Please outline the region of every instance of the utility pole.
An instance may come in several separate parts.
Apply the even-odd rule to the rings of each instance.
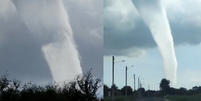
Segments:
[[[142,95],[142,85],[140,81],[140,99]]]
[[[138,90],[140,90],[140,81],[138,76]],[[138,95],[140,98],[140,91],[138,91]]]
[[[148,98],[149,96],[149,89],[150,85],[148,83]]]
[[[138,90],[139,88],[139,76],[138,78]]]
[[[126,65],[125,72],[125,95],[127,99],[127,71],[128,69]]]
[[[115,60],[114,56],[112,56],[112,101],[114,101],[114,60]]]
[[[134,92],[135,90],[135,73],[134,75]]]

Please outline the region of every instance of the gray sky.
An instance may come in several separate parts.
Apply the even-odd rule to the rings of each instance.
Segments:
[[[138,53],[141,48],[145,49],[150,48],[156,47],[156,45],[148,28],[140,17],[137,11],[130,0],[124,0],[126,1],[119,0],[113,1],[115,0],[108,0],[108,2],[110,1],[113,3],[109,6],[104,8],[104,15],[105,13],[104,22],[104,43],[105,41],[104,46],[105,49],[104,54],[111,55],[111,54],[124,55],[129,55],[130,52],[137,55],[137,54],[132,52],[135,50]],[[189,44],[194,45],[199,44],[201,38],[199,26],[200,26],[200,17],[199,15],[200,7],[198,7],[199,2],[198,0],[194,0],[194,3],[188,3],[189,0],[186,0],[186,2],[180,2],[180,0],[176,0],[174,3],[173,0],[168,1],[164,0],[167,1],[166,5],[167,11],[167,15],[169,19],[169,23],[170,23],[175,46],[176,45],[182,45]],[[188,5],[194,5],[191,9],[187,9],[191,6]],[[169,3],[173,3],[170,7]],[[135,48],[137,49],[132,49],[130,48]],[[118,45],[114,45],[114,43],[116,44]]]
[[[113,54],[116,58],[116,61],[126,59],[127,62],[115,64],[116,72],[115,70],[116,76],[115,82],[120,88],[124,86],[124,80],[125,76],[124,72],[126,66],[136,65],[130,70],[128,84],[133,87],[133,76],[134,72],[137,76],[142,76],[146,85],[150,84],[153,89],[159,89],[159,82],[163,77],[163,63],[158,50],[155,42],[148,28],[145,24],[130,0],[105,0],[104,15],[104,83],[110,85],[111,85],[111,57]],[[201,16],[199,12],[201,12],[201,6],[200,8],[201,0],[163,0],[163,3],[166,9],[169,22],[171,28],[172,34],[174,40],[176,56],[178,61],[177,84],[174,86],[178,87],[183,86],[189,88],[198,84],[201,80],[198,79],[199,73],[196,71],[201,71],[200,67],[200,63],[195,61],[195,58],[200,60],[201,53],[197,50],[200,50],[201,34]],[[189,74],[190,76],[184,75]]]
[[[67,0],[66,3],[66,7],[68,8],[68,12],[70,17],[70,22],[73,30],[75,34],[75,39],[78,46],[78,49],[81,55],[82,59],[82,64],[84,68],[83,70],[85,71],[91,69],[89,68],[94,68],[94,73],[99,75],[102,76],[103,72],[102,67],[103,69],[103,4],[102,6],[103,2],[102,0],[95,0],[97,1],[92,0],[88,0],[85,2],[81,0],[74,0],[76,1],[71,0]]]
[[[46,83],[52,80],[52,77],[46,60],[41,50],[41,47],[37,41],[33,40],[33,38],[30,34],[30,32],[28,29],[18,16],[11,16],[10,18],[6,17],[6,19],[0,19],[0,30],[1,35],[0,54],[0,74],[4,74],[7,70],[11,78],[16,78],[23,81],[32,81],[38,83]],[[103,1],[97,1],[89,0],[85,1],[75,0],[65,0],[64,4],[67,10],[70,19],[70,23],[74,33],[75,42],[76,42],[81,59],[81,64],[84,72],[92,68],[94,73],[99,76],[102,76],[103,72],[102,68],[103,66],[103,30],[102,32],[103,26],[103,15],[102,17],[103,9],[102,5]]]

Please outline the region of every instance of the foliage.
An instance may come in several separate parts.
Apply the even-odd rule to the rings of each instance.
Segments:
[[[20,81],[16,80],[9,80],[8,78],[8,74],[4,75],[0,78],[0,101],[67,101],[99,101],[97,94],[98,89],[101,87],[101,79],[99,78],[94,79],[91,70],[83,75],[76,76],[78,77],[73,81],[68,83],[64,83],[64,86],[60,86],[57,84],[56,83],[52,84],[48,84],[44,86],[42,86],[30,83],[27,83],[23,85],[22,84]]]
[[[145,93],[145,89],[144,88],[140,88],[136,91],[140,92]]]
[[[170,94],[171,92],[170,85],[170,81],[164,78],[163,78],[160,83],[160,87],[162,94],[167,95],[165,94]]]
[[[109,94],[110,91],[111,93],[111,89],[106,85],[104,85],[104,97],[107,97]],[[111,95],[112,94],[110,94],[110,95]]]
[[[124,86],[121,90],[121,93],[124,95],[126,95],[125,93],[127,87],[127,95],[131,95],[133,94],[133,91],[131,87],[129,86]]]
[[[111,86],[111,96],[112,94],[112,89],[114,86],[114,95],[122,95],[121,92],[121,91],[115,84]]]
[[[138,96],[140,91],[141,91],[142,97],[155,97],[164,98],[164,96],[168,96],[166,98],[170,99],[172,101],[201,101],[201,95],[198,94],[201,94],[201,86],[196,86],[192,87],[192,89],[187,90],[187,89],[183,87],[177,88],[170,87],[170,81],[164,78],[160,80],[159,86],[161,89],[157,91],[153,90],[146,90],[143,88],[141,88],[136,91],[132,91],[131,95],[129,96],[128,96],[127,100],[132,99],[133,99],[137,98],[137,94]],[[120,89],[115,85],[114,84],[115,90],[115,101],[120,101],[125,100],[125,86]],[[108,97],[108,92],[112,91],[110,90],[112,89],[107,86],[108,85],[104,85],[104,100],[107,101],[112,101],[111,97],[112,96]],[[128,91],[127,94],[130,94],[129,90],[126,91]],[[128,89],[132,89],[130,86]]]

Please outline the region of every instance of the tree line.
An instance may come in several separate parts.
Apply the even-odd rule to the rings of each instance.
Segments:
[[[22,84],[22,82],[18,80],[14,79],[12,80],[8,79],[8,73],[5,73],[7,74],[1,76],[0,81],[0,101],[101,101],[104,99],[98,98],[97,92],[98,94],[98,90],[102,85],[101,86],[101,81],[102,81],[100,77],[94,79],[94,77],[91,72],[91,70],[85,73],[86,74],[79,75],[73,80],[71,82],[67,83],[64,82],[62,87],[55,83],[53,83],[45,85],[44,86],[30,83]]]
[[[110,87],[104,84],[104,97],[107,97],[112,96],[112,87],[114,87],[114,95],[117,96],[124,96],[126,94],[125,92],[125,88],[127,88],[127,96],[128,95],[139,96],[140,93],[141,97],[155,97],[159,96],[176,95],[192,95],[201,94],[201,86],[195,86],[190,89],[186,89],[185,87],[175,88],[170,86],[170,80],[168,80],[165,78],[164,78],[160,81],[159,86],[160,90],[145,90],[145,88],[141,87],[134,91],[131,86],[125,86],[121,88],[118,88],[115,84]]]
[[[160,84],[159,88],[160,87],[161,94],[164,95],[192,95],[201,94],[201,86],[194,86],[190,89],[188,89],[184,87],[177,88],[171,87],[170,86],[170,80],[168,80],[164,78],[164,79],[161,80]]]

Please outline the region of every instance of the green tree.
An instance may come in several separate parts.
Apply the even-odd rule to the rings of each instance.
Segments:
[[[170,85],[170,81],[165,78],[163,78],[160,83],[160,86],[159,86],[161,90],[162,94],[167,95],[165,94],[170,94],[171,92]]]
[[[144,93],[145,91],[145,89],[144,88],[140,88],[136,91]]]
[[[177,94],[180,95],[185,95],[187,93],[187,89],[183,87],[180,87],[180,90],[179,88]]]
[[[102,81],[100,77],[99,78],[95,78],[94,80],[94,76],[93,76],[91,71],[92,69],[83,75],[81,75],[76,78],[76,84],[77,82],[79,89],[80,87],[80,92],[85,95],[85,97],[86,101],[94,101],[98,100],[97,98],[97,94],[96,94],[99,88],[102,86],[101,81]],[[82,101],[84,101],[83,99]]]
[[[118,90],[118,87],[115,85],[117,84],[115,84],[111,86],[111,90],[113,87],[116,92]]]
[[[117,84],[115,84],[111,86],[111,95],[113,90],[112,89],[114,86],[114,95],[121,95],[121,92],[116,85]]]
[[[144,88],[140,88],[136,91],[138,91],[138,97],[139,95],[144,96],[145,94],[145,89]]]
[[[104,83],[104,97],[107,97],[111,89],[106,85]]]
[[[129,86],[123,86],[125,87],[121,88],[121,92],[124,96],[125,95],[126,87],[127,89],[127,95],[132,95],[133,93],[133,89]]]

